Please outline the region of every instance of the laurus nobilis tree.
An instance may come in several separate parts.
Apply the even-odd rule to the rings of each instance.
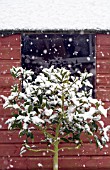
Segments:
[[[105,144],[110,140],[106,132],[110,129],[109,125],[105,127],[101,117],[107,117],[107,109],[104,109],[102,102],[92,98],[92,86],[89,81],[88,78],[92,76],[91,73],[86,72],[82,73],[78,72],[77,76],[71,76],[70,71],[63,68],[55,68],[52,65],[49,69],[45,68],[43,70],[36,78],[35,80],[32,80],[32,76],[34,75],[34,72],[30,70],[26,70],[21,67],[13,67],[11,70],[11,74],[22,82],[23,90],[16,84],[11,88],[11,93],[8,97],[2,96],[5,100],[3,107],[12,109],[12,117],[6,121],[9,129],[20,128],[19,135],[21,136],[25,135],[26,139],[24,145],[24,146],[21,150],[21,154],[26,150],[30,150],[35,152],[48,151],[53,152],[53,170],[58,170],[58,154],[61,149],[73,149],[82,145],[81,134],[85,133],[89,138],[91,142],[91,136],[99,147],[102,149]],[[28,143],[28,138],[34,139],[33,128],[41,131],[45,138],[45,142],[47,143],[47,147],[44,149],[38,149],[31,148]],[[74,143],[75,147],[69,147],[59,148],[59,145],[62,141]],[[50,149],[48,146],[52,145],[54,149]]]

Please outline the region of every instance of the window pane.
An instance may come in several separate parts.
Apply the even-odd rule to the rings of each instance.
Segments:
[[[75,75],[78,69],[79,70],[83,73],[85,69],[89,72],[91,72],[95,75],[95,36],[91,34],[80,34],[62,33],[64,34],[56,33],[50,33],[46,34],[42,33],[44,34],[23,34],[22,39],[22,64],[23,68],[30,69],[32,69],[35,73],[36,76],[40,71],[41,73],[42,68],[47,67],[47,68],[51,66],[51,65],[55,65],[55,67],[62,67],[62,66],[70,70],[73,76],[74,75]],[[91,80],[93,85],[94,83],[94,76]]]

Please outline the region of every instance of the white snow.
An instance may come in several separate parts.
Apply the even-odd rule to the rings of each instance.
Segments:
[[[38,167],[42,167],[44,166],[40,163],[38,163]]]
[[[10,168],[13,168],[13,165],[10,165]]]
[[[51,116],[53,111],[52,109],[45,109],[44,114],[47,116]]]
[[[107,142],[109,142],[109,138],[107,133],[110,129],[110,125],[106,126],[104,129],[103,127],[104,135],[104,136]]]
[[[99,111],[106,117],[107,117],[107,109],[104,109],[104,107],[100,105],[98,108]]]
[[[85,114],[79,114],[79,117],[83,117],[85,121],[86,120],[89,119],[93,119],[93,115],[96,111],[97,110],[93,107],[91,107],[89,111],[84,113]]]
[[[26,150],[24,146],[23,146],[20,151],[20,156],[22,156],[22,154],[26,152]]]
[[[7,123],[5,124],[12,123],[15,121],[15,117],[11,117],[13,118],[9,118],[5,123]]]
[[[55,0],[21,0],[0,0],[0,30],[9,29],[17,29],[42,30],[47,29],[51,30],[58,29],[71,29],[75,30],[94,29],[99,30],[99,29],[103,30],[110,29],[110,1],[108,0]]]
[[[27,130],[26,129],[28,128],[28,124],[26,123],[23,124],[23,129]]]
[[[33,123],[35,124],[44,123],[44,121],[37,116],[35,116],[31,118]]]

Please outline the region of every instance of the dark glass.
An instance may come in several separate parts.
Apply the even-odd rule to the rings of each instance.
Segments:
[[[22,64],[23,68],[30,69],[31,69],[35,72],[35,76],[41,72],[42,68],[49,68],[52,64],[56,67],[65,67],[65,68],[70,70],[72,74],[73,75],[77,74],[77,70],[79,70],[84,73],[85,69],[89,72],[92,72],[94,75],[91,81],[94,86],[95,66],[95,36],[91,34],[76,34],[62,33],[64,34],[56,33],[50,33],[46,34],[42,33],[43,34],[23,34],[22,39]]]

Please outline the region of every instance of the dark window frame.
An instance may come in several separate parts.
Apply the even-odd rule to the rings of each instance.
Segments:
[[[54,65],[54,62],[64,63],[67,62],[69,64],[73,63],[75,68],[76,67],[78,66],[79,67],[78,65],[83,65],[84,63],[85,67],[89,62],[90,65],[95,64],[95,57],[96,59],[95,54],[95,34],[88,34],[90,33],[84,34],[86,33],[82,34],[71,33],[71,31],[69,32],[57,32],[57,33],[53,31],[54,32],[48,32],[36,33],[38,32],[34,33],[23,33],[22,36],[29,35],[50,35],[48,34],[62,35],[60,34],[64,35],[66,34],[70,36],[73,35],[71,36],[76,35],[88,35],[89,37],[88,45],[89,51],[89,56],[82,56],[84,57],[80,56],[76,57],[74,56],[73,58],[69,57],[69,58],[58,57],[55,59],[50,58],[48,63],[47,61],[48,66],[45,67],[49,67],[49,63],[53,63],[50,65]],[[95,75],[94,75],[92,80],[92,84],[93,84],[95,90]],[[44,62],[41,57],[41,55],[38,59],[38,60],[41,59],[41,62]],[[24,63],[23,64],[24,60],[23,62],[23,56],[22,59],[22,67]],[[96,73],[96,69],[94,65],[94,67]],[[93,96],[95,96],[94,94],[96,93],[94,92]],[[29,68],[31,69],[34,67]],[[94,43],[94,48],[93,46]],[[89,73],[88,69],[87,70]],[[23,48],[22,46],[21,48]],[[88,59],[89,57],[89,61]]]

